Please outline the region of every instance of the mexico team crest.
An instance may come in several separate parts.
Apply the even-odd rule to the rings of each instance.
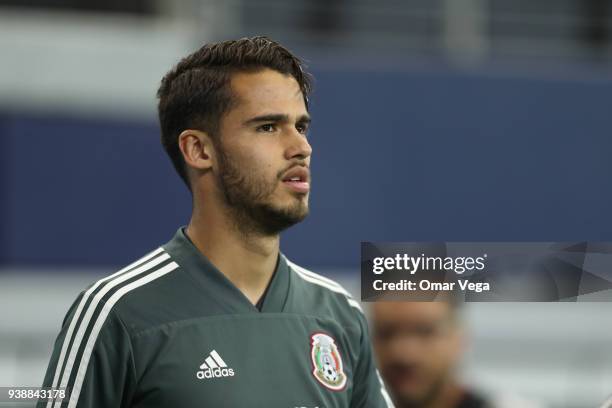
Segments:
[[[311,336],[311,357],[313,365],[313,375],[319,382],[328,388],[337,391],[342,389],[346,383],[346,376],[343,370],[343,364],[340,354],[333,338],[328,335],[321,333],[316,333]]]

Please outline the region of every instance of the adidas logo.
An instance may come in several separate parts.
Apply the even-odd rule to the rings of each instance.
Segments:
[[[227,365],[221,357],[216,351],[217,350],[212,350],[209,355],[202,364],[196,374],[198,379],[206,379],[226,377],[234,377],[234,371],[232,368],[228,368]]]

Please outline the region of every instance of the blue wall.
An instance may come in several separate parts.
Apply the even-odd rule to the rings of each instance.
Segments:
[[[285,233],[282,248],[294,260],[308,266],[358,266],[359,241],[432,240],[612,240],[612,81],[572,81],[507,78],[444,72],[379,73],[315,71],[317,82],[312,106],[313,184],[310,218]],[[0,245],[0,264],[18,265],[121,265],[170,238],[178,226],[188,222],[190,199],[159,145],[157,124],[12,114],[0,115]]]

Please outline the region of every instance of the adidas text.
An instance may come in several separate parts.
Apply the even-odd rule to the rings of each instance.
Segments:
[[[226,377],[234,377],[234,370],[231,368],[218,368],[212,369],[208,369],[202,370],[197,371],[197,379],[206,379]]]

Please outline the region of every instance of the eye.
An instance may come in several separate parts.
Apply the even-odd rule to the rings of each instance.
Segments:
[[[264,124],[258,127],[256,131],[271,133],[277,130],[275,124],[270,123],[268,124]]]
[[[306,135],[308,132],[308,128],[309,128],[308,124],[297,124],[296,127],[296,131],[297,129],[299,133]]]
[[[390,340],[396,336],[397,336],[397,332],[398,331],[393,328],[389,327],[379,327],[381,328],[376,328],[373,330],[374,336],[378,341],[385,342]]]

